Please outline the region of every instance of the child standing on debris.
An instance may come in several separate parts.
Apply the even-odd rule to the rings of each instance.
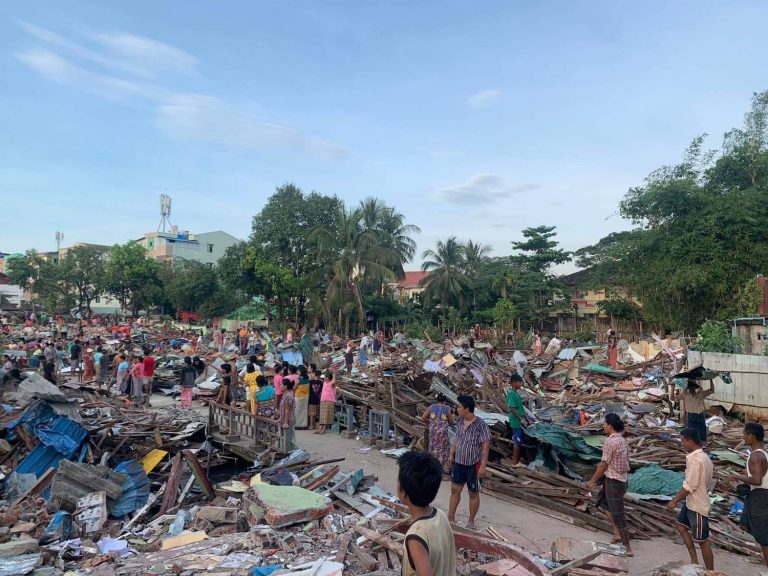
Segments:
[[[294,381],[289,379],[284,381],[284,391],[283,398],[280,405],[278,419],[281,428],[284,434],[285,444],[285,450],[290,452],[294,447],[294,431],[296,420],[294,389]]]
[[[247,390],[247,397],[250,408],[251,415],[256,415],[258,407],[257,393],[258,391],[258,381],[257,381],[259,374],[256,372],[255,367],[252,363],[248,363],[246,367],[246,374],[243,380]]]
[[[354,354],[355,346],[354,344],[350,339],[345,350],[344,356],[346,367],[346,373],[351,374],[353,366],[354,360]]]
[[[309,429],[314,430],[316,421],[319,414],[320,404],[320,399],[323,386],[321,370],[315,369],[309,382],[308,416],[309,422]]]
[[[325,434],[327,427],[334,423],[334,416],[336,400],[336,383],[334,378],[334,374],[330,371],[326,371],[324,375],[324,382],[322,388],[320,399],[320,428],[314,434]]]
[[[403,576],[456,576],[456,552],[454,539],[448,519],[442,511],[431,505],[440,487],[442,475],[442,466],[432,455],[410,450],[398,459],[399,468],[397,487],[398,499],[407,506],[412,517],[413,521],[406,535],[403,552],[402,571]]]
[[[181,404],[182,408],[191,409],[192,405],[193,389],[195,384],[196,374],[194,367],[192,365],[192,359],[187,355],[184,359],[184,365],[181,372],[179,383],[181,387]]]
[[[273,383],[275,394],[275,403],[276,407],[280,407],[279,406],[283,392],[283,387],[284,369],[282,363],[276,363],[274,369],[274,374]],[[287,376],[287,370],[286,373]]]

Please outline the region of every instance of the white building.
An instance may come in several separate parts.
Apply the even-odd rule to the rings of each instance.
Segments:
[[[171,233],[159,232],[146,233],[143,238],[136,241],[147,250],[148,256],[162,262],[178,259],[192,260],[207,264],[216,264],[223,256],[228,247],[240,243],[239,239],[223,231],[216,231],[198,234],[191,234],[186,231],[172,231]]]

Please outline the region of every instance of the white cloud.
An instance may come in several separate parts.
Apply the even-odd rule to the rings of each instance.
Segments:
[[[148,38],[126,33],[117,33],[113,34],[100,34],[95,37],[98,42],[129,62],[143,62],[157,71],[176,71],[188,73],[193,72],[197,63],[197,59],[185,51],[170,45]]]
[[[21,20],[17,23],[29,34],[35,38],[50,45],[63,49],[73,56],[99,65],[111,73],[119,72],[144,78],[155,78],[161,73],[174,72],[193,73],[198,62],[194,56],[176,47],[148,38],[125,33],[99,34],[84,37],[81,43],[42,27]],[[86,47],[85,42],[96,44],[95,48]]]
[[[339,158],[346,155],[347,151],[333,143],[303,135],[291,127],[265,121],[249,113],[230,107],[222,100],[208,96],[195,94],[180,94],[160,105],[158,110],[160,126],[169,134],[178,138],[220,144],[246,150],[264,150],[277,147],[288,147],[318,156],[330,158]]]
[[[493,103],[501,97],[502,93],[500,90],[492,89],[487,89],[473,94],[469,97],[467,102],[469,106],[476,109],[486,107]]]
[[[176,138],[254,151],[261,151],[273,148],[286,148],[322,158],[337,159],[346,156],[348,151],[335,143],[303,134],[297,129],[260,118],[243,108],[232,105],[221,99],[206,94],[187,94],[148,80],[163,72],[193,73],[198,60],[187,52],[159,41],[127,33],[99,34],[92,35],[87,39],[99,49],[92,49],[59,34],[26,22],[17,22],[32,37],[54,48],[58,51],[39,46],[21,52],[15,55],[21,62],[49,79],[107,99],[127,101],[138,98],[148,99],[156,108],[159,125],[164,132]],[[67,58],[57,52],[66,52]]]
[[[507,183],[502,177],[495,174],[484,173],[473,176],[467,182],[457,185],[438,189],[434,195],[437,200],[454,204],[467,205],[490,204],[500,200],[508,199],[517,194],[538,189],[540,185],[533,183]]]
[[[68,60],[49,50],[40,48],[20,52],[16,55],[19,60],[44,76],[60,83],[74,85],[85,91],[110,99],[140,96],[143,92],[142,87],[133,82],[92,72],[74,64]]]

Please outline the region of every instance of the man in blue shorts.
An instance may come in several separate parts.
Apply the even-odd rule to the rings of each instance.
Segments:
[[[469,493],[469,520],[466,526],[471,529],[475,529],[475,520],[479,507],[480,479],[484,478],[489,453],[490,439],[490,432],[486,422],[474,415],[475,403],[473,397],[462,395],[457,398],[457,411],[459,418],[456,425],[456,437],[449,454],[448,465],[452,470],[451,478],[452,482],[449,509],[449,518],[451,522],[455,521],[455,514],[461,499],[461,493],[465,484]]]
[[[698,563],[695,542],[700,547],[704,564],[707,570],[713,570],[713,554],[709,538],[709,521],[708,517],[710,510],[709,492],[712,485],[713,473],[713,463],[701,448],[702,440],[697,429],[693,428],[685,428],[681,433],[681,444],[687,452],[685,478],[682,489],[667,506],[668,511],[673,512],[680,501],[685,500],[677,517],[677,529],[683,539],[692,563]]]

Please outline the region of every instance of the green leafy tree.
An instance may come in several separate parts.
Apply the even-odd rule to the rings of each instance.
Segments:
[[[749,280],[768,269],[768,204],[765,200],[768,189],[768,93],[755,94],[743,127],[726,132],[722,150],[716,152],[704,150],[704,135],[695,138],[678,164],[659,168],[647,177],[643,186],[630,188],[620,205],[620,214],[637,227],[632,231],[608,236],[595,245],[577,252],[577,263],[594,265],[596,278],[618,280],[642,305],[643,316],[655,324],[677,329],[696,330],[706,319],[721,320],[739,314],[751,297]]]
[[[91,309],[91,303],[99,297],[105,290],[104,280],[106,272],[106,262],[108,253],[103,249],[92,246],[75,246],[66,253],[59,264],[63,269],[63,275],[67,277],[67,284],[73,288],[78,307],[87,311]]]
[[[474,242],[470,239],[464,246],[464,271],[471,284],[472,300],[472,306],[473,312],[477,307],[477,290],[485,262],[488,260],[488,256],[492,249],[489,245]]]
[[[517,311],[513,302],[507,298],[500,298],[494,307],[492,312],[494,321],[502,330],[506,331],[511,329],[517,316]]]
[[[395,278],[395,273],[390,267],[395,259],[392,247],[383,243],[376,230],[366,229],[363,223],[363,213],[361,209],[345,209],[343,203],[336,212],[336,220],[333,227],[315,227],[310,238],[315,244],[319,258],[332,260],[327,275],[326,302],[337,309],[338,324],[341,331],[343,316],[350,316],[350,309],[344,307],[344,302],[353,301],[356,308],[358,327],[363,330],[365,323],[365,311],[363,305],[363,296],[360,289],[361,283],[366,277],[381,280],[390,280]]]
[[[423,298],[430,303],[439,303],[444,313],[452,305],[463,311],[465,302],[465,292],[471,288],[471,280],[465,275],[466,265],[466,254],[464,245],[457,241],[456,237],[452,236],[445,241],[438,241],[435,250],[429,249],[423,252],[422,270],[431,273],[422,283],[425,287]]]
[[[162,275],[165,296],[177,311],[194,312],[200,312],[203,306],[213,298],[218,288],[218,281],[215,271],[211,266],[196,261],[179,259],[165,264]]]
[[[130,309],[134,316],[138,315],[139,311],[160,298],[162,288],[160,284],[159,265],[155,260],[148,258],[145,248],[132,240],[123,245],[115,245],[112,249],[106,267],[105,283],[106,291],[117,299],[124,311]]]
[[[571,253],[560,248],[555,227],[543,226],[525,228],[522,233],[525,240],[512,242],[512,247],[519,252],[509,258],[510,268],[516,271],[513,276],[514,282],[509,299],[515,304],[519,315],[531,323],[536,322],[541,329],[545,318],[552,311],[556,311],[555,302],[568,302],[568,292],[550,271],[553,265],[565,263],[571,259]]]
[[[704,352],[731,353],[739,353],[742,347],[742,343],[740,339],[732,335],[728,322],[706,320],[698,330],[698,337],[693,347],[697,350]]]
[[[9,257],[6,261],[5,271],[11,284],[21,287],[25,291],[30,290],[37,279],[39,268],[42,260],[34,248],[26,251],[23,256],[15,256]]]

